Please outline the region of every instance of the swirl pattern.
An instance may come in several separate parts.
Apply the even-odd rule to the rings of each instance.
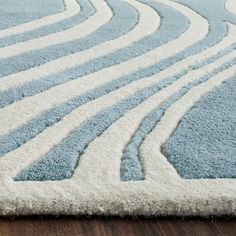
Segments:
[[[105,0],[52,0],[49,5],[43,1],[33,1],[29,10],[31,14],[23,14],[23,4],[27,5],[28,0],[21,0],[22,6],[14,5],[14,0],[0,5],[7,14],[20,9],[20,16],[0,24],[0,190],[0,201],[5,203],[0,205],[0,214],[65,214],[162,215],[173,214],[177,215],[236,214],[236,159],[234,154],[236,150],[236,96],[236,5],[234,0]],[[37,14],[32,14],[37,7]]]

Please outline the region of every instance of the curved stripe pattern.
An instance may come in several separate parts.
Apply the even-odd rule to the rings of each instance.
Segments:
[[[45,13],[44,18],[20,20],[15,26],[0,30],[0,155],[2,160],[7,160],[14,153],[21,153],[32,140],[39,146],[43,144],[37,142],[39,136],[52,132],[59,126],[71,122],[72,126],[68,130],[50,150],[35,159],[27,160],[25,165],[14,179],[18,181],[58,181],[71,178],[80,163],[80,159],[95,140],[104,137],[104,133],[137,108],[148,101],[153,102],[155,96],[160,96],[158,104],[153,104],[137,115],[136,128],[130,126],[131,140],[123,144],[123,153],[120,157],[120,181],[140,181],[145,179],[145,169],[139,151],[146,138],[162,120],[167,110],[192,91],[208,81],[214,84],[218,75],[226,79],[228,72],[233,73],[236,61],[236,17],[233,13],[235,7],[231,0],[190,1],[186,0],[161,0],[157,1],[151,0],[100,1],[67,0],[63,9],[59,13],[55,11],[57,2],[53,11]],[[198,158],[199,146],[193,145],[195,136],[187,127],[193,127],[200,136],[204,134],[202,120],[209,124],[210,118],[204,115],[203,110],[209,106],[215,118],[212,126],[222,122],[222,129],[207,133],[204,145],[211,142],[234,123],[233,102],[226,102],[229,94],[233,100],[231,81],[221,88],[205,96],[183,119],[175,132],[163,147],[163,153],[180,175],[185,178],[200,178],[204,177],[219,178],[235,178],[235,169],[226,167],[223,171],[218,166],[222,163],[234,163],[234,159],[230,159],[234,150],[232,150],[234,133],[227,133],[218,140],[223,145],[218,145],[214,150],[204,149],[203,156],[208,158],[204,165]],[[218,95],[223,108],[216,109],[212,97]],[[224,122],[221,115],[227,108],[231,111]],[[185,137],[189,137],[188,145],[192,147],[190,152],[185,150]],[[214,154],[221,157],[212,163],[210,157]],[[211,169],[208,175],[202,170]],[[224,154],[227,150],[229,154],[223,159]],[[197,166],[198,172],[192,171]]]
[[[1,0],[0,3],[0,13],[1,11],[0,18],[0,36],[2,31],[3,32],[8,28],[13,28],[14,26],[18,26],[19,28],[19,24],[22,24],[27,22],[31,22],[34,20],[41,18],[47,17],[48,15],[55,14],[64,10],[64,7],[63,0],[56,0],[53,2],[49,2],[46,0],[39,1],[35,0],[21,0],[23,1],[11,0],[7,1]]]
[[[17,34],[23,33],[29,31],[42,27],[46,25],[52,24],[71,16],[75,15],[76,14],[80,11],[80,7],[75,0],[65,0],[64,5],[65,3],[65,11],[62,13],[54,14],[37,20],[22,24],[3,30],[0,31],[0,38],[10,36]]]
[[[236,129],[234,128],[236,124],[236,108],[235,104],[236,100],[236,95],[235,91],[236,87],[236,77],[233,78],[205,96],[189,111],[178,126],[174,134],[170,138],[163,148],[163,153],[174,166],[180,175],[184,178],[190,179],[209,178],[236,178],[236,162],[235,157],[236,147],[235,143],[236,137]],[[189,151],[186,153],[186,148]]]
[[[95,1],[91,0],[93,4],[97,11],[89,19],[85,21],[81,24],[75,26],[69,29],[42,37],[30,40],[9,46],[0,49],[0,58],[2,59],[7,58],[11,58],[18,55],[23,54],[30,51],[36,51],[57,44],[61,44],[69,42],[86,36],[93,32],[100,27],[110,19],[113,15],[111,10],[108,5],[104,1],[100,0]]]
[[[125,149],[121,166],[121,176],[122,180],[126,181],[133,180],[142,180],[144,177],[143,171],[138,158],[139,154],[138,150],[146,136],[153,130],[156,125],[161,119],[164,114],[166,109],[173,103],[179,99],[190,90],[197,85],[204,82],[216,74],[229,67],[236,63],[235,59],[229,62],[221,67],[218,68],[214,71],[196,81],[193,82],[184,87],[174,94],[159,106],[147,115],[141,124],[139,129],[135,134],[129,145]],[[186,142],[183,142],[186,138],[187,134],[182,138],[182,142],[175,141],[177,142],[173,146],[177,149],[180,143],[183,145],[181,150],[186,150]],[[177,157],[175,156],[171,158],[167,158],[175,162],[175,159],[177,163],[176,167],[177,166],[183,166],[182,169],[185,166],[183,162],[179,165],[180,164],[175,158]],[[165,148],[164,154],[168,153],[167,157],[171,155],[177,153],[172,150],[168,152]],[[198,157],[198,150],[195,150],[196,160]],[[167,81],[164,81],[163,87],[166,87]],[[187,152],[188,158],[193,157]],[[189,173],[193,174],[190,170]],[[182,159],[182,156],[178,157]]]
[[[77,57],[78,62],[82,61],[81,64],[83,64],[82,62],[88,60],[93,57],[98,57],[100,53],[101,55],[105,54],[109,54],[110,51],[116,51],[123,46],[138,42],[143,44],[144,46],[145,41],[143,40],[140,42],[139,39],[150,33],[156,29],[158,24],[153,24],[149,27],[145,26],[149,20],[156,20],[158,23],[158,20],[156,12],[152,10],[152,11],[144,6],[144,9],[139,18],[140,22],[132,29],[128,33],[117,38],[102,44],[100,44],[96,47],[93,47],[88,50],[81,52],[80,57]],[[7,101],[3,100],[10,99],[16,101],[21,99],[24,92],[23,97],[27,96],[31,96],[37,93],[40,86],[40,91],[46,90],[54,86],[67,81],[67,80],[71,80],[74,78],[68,78],[68,74],[76,76],[76,73],[80,72],[79,68],[74,68],[59,74],[54,75],[38,81],[32,83],[28,83],[21,87],[13,89],[13,94],[11,89],[7,91],[2,93],[2,104]],[[104,31],[98,33],[102,33],[97,35],[98,39],[101,39],[101,35],[108,30],[110,31],[112,25],[108,28],[104,28]],[[124,30],[125,28],[120,25],[116,25],[117,29]],[[111,49],[106,53],[108,45]],[[140,51],[141,46],[140,46],[135,49]],[[9,100],[7,105],[11,103]],[[137,5],[138,6],[140,9],[140,5]],[[87,40],[83,42],[88,42]],[[143,46],[143,51],[145,49]],[[93,54],[96,53],[96,56]],[[18,91],[18,98],[17,96]],[[123,17],[123,15],[120,16]]]
[[[17,147],[43,130],[47,127],[53,125],[74,109],[78,107],[83,104],[102,96],[119,88],[128,84],[137,79],[143,78],[141,76],[137,78],[133,76],[126,76],[110,82],[92,90],[80,96],[75,97],[67,102],[47,111],[43,114],[26,125],[17,130],[9,135],[2,137],[1,142],[1,155]],[[167,14],[169,10],[164,7],[163,9],[159,6],[159,9],[163,10],[162,15],[166,16],[162,22],[162,27],[156,33],[156,37],[161,37],[167,33],[166,31],[162,33],[162,29],[164,30],[166,25],[170,25],[170,18],[167,18]],[[1,96],[1,103],[5,105],[4,103],[6,98],[16,101],[18,99],[13,96],[17,94],[17,90],[15,88],[14,93],[3,92],[4,96]],[[177,29],[176,34],[172,30],[167,34],[174,35],[171,37],[176,37],[181,33],[184,28]],[[183,19],[178,13],[175,16],[177,20],[178,18]],[[30,135],[30,137],[23,138],[22,134]],[[35,127],[34,131],[32,133],[31,124]],[[23,89],[22,86],[18,91],[22,93]],[[40,88],[38,84],[35,88],[36,89]],[[57,78],[59,81],[59,74]],[[6,115],[5,111],[3,115]],[[18,140],[17,142],[12,140]]]
[[[59,85],[60,81],[64,82],[69,80],[65,78],[67,73],[69,73],[70,77],[73,73],[73,78],[81,77],[87,74],[98,70],[107,66],[111,66],[122,61],[130,59],[135,56],[137,56],[141,53],[145,52],[145,48],[143,46],[144,42],[137,42],[141,43],[138,49],[143,51],[138,52],[134,55],[137,50],[135,50],[134,46],[128,48],[128,50],[119,50],[120,53],[111,54],[108,58],[108,56],[86,63],[78,68],[73,68],[60,74],[53,75],[54,78],[45,78],[46,81],[41,80],[37,83],[33,82],[33,86],[37,89],[41,91],[47,89],[52,86]],[[219,21],[215,21],[215,13],[216,12],[212,11],[212,15],[208,16],[212,20],[210,25],[212,29],[204,40],[199,42],[187,50],[185,50],[178,54],[174,56],[162,61],[156,65],[152,65],[145,70],[149,72],[144,76],[148,76],[152,74],[157,73],[162,70],[181,59],[198,52],[206,48],[206,45],[213,45],[223,38],[225,36],[227,28],[223,21],[224,21],[224,18],[221,20],[223,13],[220,17]],[[165,32],[163,29],[163,39],[156,37],[148,38],[149,44],[151,43],[153,45],[146,45],[150,48],[158,47],[161,43],[166,43],[166,37],[170,35],[170,32]],[[21,97],[30,96],[37,93],[29,90],[33,90],[32,87],[28,88],[20,87],[19,91],[20,90],[23,96]],[[17,98],[11,93],[11,97],[14,101],[20,99]],[[165,29],[173,29],[170,27],[162,27]],[[51,83],[47,80],[56,80],[56,82],[52,81]],[[175,16],[176,22],[179,18]],[[15,96],[20,97],[20,95],[15,95]],[[128,53],[131,53],[130,57]],[[47,87],[45,89],[45,83]],[[214,27],[216,30],[213,31]],[[233,18],[232,21],[236,19]],[[26,86],[31,86],[27,84]],[[140,74],[141,72],[137,72]],[[2,98],[3,100],[6,98]],[[62,77],[62,79],[59,78]]]
[[[101,135],[104,130],[106,129],[119,118],[124,115],[127,111],[133,108],[162,89],[162,85],[158,83],[145,88],[114,106],[103,110],[86,122],[83,123],[80,128],[79,128],[72,133],[60,144],[40,160],[37,164],[23,172],[18,177],[17,175],[16,180],[59,180],[69,178],[71,177],[76,166],[79,158],[88,144],[97,137]],[[158,119],[158,113],[163,110],[177,98],[186,92],[190,88],[206,80],[213,75],[214,75],[233,65],[231,61],[230,62],[212,72],[212,74],[202,78],[196,82],[185,87],[164,103],[161,107],[154,111],[154,116]],[[127,162],[122,163],[125,167],[122,166],[122,173],[125,173],[123,179],[127,180],[126,176],[129,171],[129,167],[127,171]],[[147,122],[144,122],[144,127],[148,122],[148,127],[152,125],[153,114],[152,113]],[[139,165],[135,165],[136,158],[134,158],[128,166],[135,166],[135,170],[139,169]],[[143,176],[135,173],[130,180],[135,180],[139,176],[141,180]],[[125,154],[125,159],[127,160],[129,155]],[[61,171],[55,172],[58,168]],[[236,64],[236,59],[232,62]],[[142,129],[138,131],[142,133]],[[133,140],[134,143],[137,140]]]
[[[14,35],[12,32],[12,28],[7,29],[1,32],[0,33],[0,47],[4,47],[29,40],[45,36],[71,28],[79,24],[95,13],[95,9],[94,8],[89,1],[81,0],[68,0],[64,3],[66,3],[66,9],[65,13],[63,12],[60,16],[56,15],[47,16],[53,19],[52,20],[43,18],[43,23],[35,25],[30,23],[26,31],[24,23],[20,28],[18,25],[14,31]],[[47,24],[43,25],[44,21],[47,21]],[[23,29],[21,32],[22,27]]]
[[[38,66],[42,64],[61,57],[72,54],[79,51],[87,49],[100,43],[118,37],[120,34],[125,33],[131,29],[137,22],[137,16],[135,10],[130,6],[126,2],[110,0],[106,3],[111,5],[111,9],[103,3],[101,6],[103,6],[96,18],[100,17],[100,15],[105,14],[99,22],[106,25],[100,28],[98,24],[97,19],[90,17],[85,21],[81,25],[82,28],[78,30],[73,30],[73,37],[78,38],[85,36],[78,40],[72,41],[70,35],[66,34],[66,39],[67,43],[60,43],[60,38],[57,38],[60,44],[53,45],[49,47],[46,47],[40,50],[36,50],[32,51],[8,58],[0,60],[0,68],[4,68],[4,70],[1,70],[0,76],[4,76],[21,71]],[[109,14],[112,9],[113,11],[114,18],[110,19],[110,14]],[[127,19],[124,26],[120,20],[124,18]],[[103,13],[102,10],[104,8],[110,12]],[[50,42],[50,44],[55,44],[53,38]],[[99,2],[93,1],[97,3],[97,7],[99,8],[100,4]],[[48,43],[48,39],[43,39],[47,45]],[[88,27],[90,27],[87,32],[83,29]],[[18,52],[12,50],[13,55]],[[7,56],[9,51],[5,50]],[[90,35],[86,36],[90,31]],[[106,22],[102,22],[103,19]],[[87,25],[84,25],[86,21]],[[63,34],[63,32],[58,32]],[[126,17],[128,14],[128,18]],[[31,59],[29,62],[29,58]]]

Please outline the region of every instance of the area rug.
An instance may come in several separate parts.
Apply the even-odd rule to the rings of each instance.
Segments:
[[[46,0],[0,0],[0,215],[27,215],[31,214],[74,215],[141,215],[150,216],[173,215],[236,215],[236,32],[236,0]]]

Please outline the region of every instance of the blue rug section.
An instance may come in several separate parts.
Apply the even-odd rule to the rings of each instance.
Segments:
[[[128,181],[132,180],[135,181],[144,179],[144,172],[141,164],[139,158],[139,149],[142,143],[145,138],[155,127],[165,113],[166,109],[168,109],[173,103],[177,101],[185,94],[194,87],[206,81],[215,75],[227,69],[236,64],[236,57],[235,59],[216,69],[212,72],[194,82],[190,82],[189,84],[185,86],[169,98],[162,102],[161,105],[148,114],[142,122],[139,128],[125,149],[121,163],[121,179],[124,181]],[[166,87],[173,82],[173,78],[169,78],[169,81],[165,79],[162,83],[162,88]],[[187,157],[190,157],[188,150],[186,151],[186,147],[183,143],[183,148],[186,152]],[[178,148],[179,143],[176,141],[172,147]],[[171,149],[168,153],[175,154],[175,150]],[[174,156],[172,159],[179,163]],[[183,135],[184,140],[188,135]],[[182,161],[180,165],[184,165],[184,161]],[[216,133],[221,131],[219,130],[215,130]],[[196,157],[199,154],[196,152]],[[181,74],[178,76],[181,77]],[[161,87],[161,83],[159,86]],[[234,103],[235,101],[231,102]]]
[[[131,101],[127,100],[123,102],[121,108],[121,104],[116,105],[120,108],[114,107],[104,111],[99,115],[96,116],[83,125],[74,133],[73,133],[53,150],[42,158],[42,160],[35,164],[35,165],[24,171],[17,176],[16,180],[60,180],[66,178],[70,178],[74,170],[78,164],[79,158],[88,144],[103,132],[117,119],[134,106],[136,106],[149,97],[163,88],[159,84],[151,88],[145,89],[145,92],[139,94],[138,97],[134,96],[135,103],[132,107]],[[168,67],[168,61],[172,61],[176,62],[188,56],[205,49],[210,45],[213,45],[220,41],[227,33],[227,28],[224,20],[225,14],[219,15],[218,21],[215,21],[215,9],[207,12],[203,11],[203,15],[208,18],[208,19],[211,24],[211,30],[207,36],[204,39],[180,53],[171,58],[172,60],[169,58],[163,62],[143,70],[149,73],[148,75],[154,74],[164,68]],[[122,111],[117,112],[118,108]],[[132,77],[135,78],[135,77],[132,73]],[[195,8],[199,9],[195,5]],[[92,68],[95,68],[94,64]],[[236,19],[233,18],[232,21]],[[54,171],[59,170],[61,171]]]
[[[36,82],[24,84],[23,86],[0,93],[0,107],[3,107],[15,101],[20,100],[25,97],[34,95],[38,93],[46,90],[52,87],[80,77],[123,62],[138,56],[159,46],[179,36],[181,29],[186,27],[186,19],[181,18],[181,15],[176,13],[172,10],[165,9],[161,4],[157,4],[152,1],[144,1],[156,9],[163,18],[162,26],[158,34],[155,34],[148,36],[129,47],[123,48],[111,54],[89,61],[89,62],[48,77],[42,79]],[[129,76],[138,77],[150,76],[187,57],[203,50],[218,43],[227,33],[227,27],[225,22],[228,17],[225,10],[223,15],[217,15],[217,21],[215,20],[218,9],[211,9],[208,15],[204,15],[208,20],[210,24],[210,30],[208,35],[202,40],[177,54],[149,67],[134,73]],[[92,42],[99,37],[100,43],[102,38],[104,41],[109,39],[103,37],[109,32],[114,33],[110,27],[95,34],[78,41],[78,44],[71,43],[67,48],[67,53],[69,53],[75,47],[77,52],[88,48],[87,44]],[[51,51],[41,51],[42,54],[51,55],[50,57],[58,57],[65,53],[60,46],[51,48]],[[4,68],[1,73],[5,74],[8,70],[12,71],[14,67],[17,67],[17,63],[13,57],[13,61],[9,60],[5,63],[2,64]],[[23,56],[23,58],[19,57],[18,61],[24,65],[23,61],[28,59],[26,58],[34,58],[33,53]],[[234,15],[230,20],[236,24],[236,18]],[[119,19],[120,23],[121,24],[124,17],[121,15]],[[175,22],[171,20],[174,14]],[[53,53],[55,50],[59,54]],[[45,60],[45,56],[40,59]],[[34,63],[33,59],[30,63]],[[130,12],[128,17],[131,17]],[[0,69],[1,67],[1,62],[0,60]]]
[[[168,85],[165,80],[163,83],[158,83],[140,90],[133,95],[113,106],[103,110],[85,122],[58,145],[48,153],[39,161],[34,165],[28,169],[22,171],[15,179],[17,181],[28,181],[26,180],[35,181],[60,180],[70,178],[73,174],[75,168],[77,167],[79,159],[88,145],[99,136],[116,121],[123,116],[127,112],[141,103]],[[184,94],[193,87],[201,83],[206,81],[213,76],[230,67],[236,63],[236,59],[232,62],[230,62],[215,70],[213,72],[190,84],[179,91],[162,105],[164,106],[158,109],[164,110],[173,102]],[[125,171],[130,172],[137,171],[131,167],[135,164],[135,158],[132,162],[127,162],[125,166],[129,165],[127,169],[123,168],[123,172],[121,169],[121,175],[123,180],[127,180],[126,176],[128,175]],[[128,178],[128,180],[138,180],[143,179],[137,174],[131,173],[132,177],[140,179],[132,179]],[[149,128],[150,123],[146,128]],[[140,167],[137,164],[136,167]]]
[[[236,76],[234,78],[226,82],[218,88],[206,95],[198,102],[194,106],[185,116],[177,128],[168,141],[163,147],[163,153],[171,164],[175,167],[178,173],[184,178],[190,179],[211,178],[236,178],[236,105]]]
[[[63,0],[55,0],[51,1],[47,0],[0,0],[0,30],[14,26],[44,17],[50,15],[61,12],[65,10],[65,8]]]
[[[235,178],[236,172],[236,160],[234,156],[236,145],[236,131],[234,127],[236,123],[236,78],[232,78],[219,87],[205,95],[187,112],[170,138],[162,148],[163,153],[171,164],[175,167],[180,176],[187,179],[210,178]],[[49,127],[54,125],[80,106],[113,92],[123,87],[147,77],[153,76],[175,64],[193,55],[200,53],[222,41],[229,33],[228,23],[236,24],[236,16],[225,9],[226,0],[200,0],[194,1],[182,0],[175,1],[203,17],[209,23],[209,30],[205,37],[189,46],[176,53],[159,61],[155,61],[145,68],[139,66],[129,74],[116,78],[89,91],[43,112],[5,135],[0,135],[0,156],[4,156],[20,147]],[[130,94],[124,99],[90,117],[35,163],[20,172],[16,177],[15,181],[44,181],[61,180],[70,178],[79,164],[80,158],[90,143],[105,132],[111,125],[131,110],[162,90],[175,83],[190,72],[215,62],[236,49],[236,41],[215,54],[178,71],[173,75],[167,77],[151,86],[137,90],[135,94]],[[136,58],[178,38],[186,32],[191,23],[182,13],[167,5],[154,0],[141,0],[142,3],[149,6],[161,16],[161,26],[154,32],[141,38],[134,43],[100,57],[95,57],[87,62],[48,76],[44,76],[35,81],[25,83],[0,92],[0,109],[3,111],[15,103],[49,90],[59,85],[63,85],[72,80],[78,80],[82,77]],[[9,75],[31,69],[63,57],[86,50],[108,41],[116,39],[125,35],[136,27],[139,22],[139,12],[131,5],[125,1],[117,0],[107,0],[108,7],[112,10],[113,14],[111,19],[92,33],[82,38],[36,50],[32,50],[4,59],[0,59],[0,78]],[[178,90],[148,114],[144,114],[144,118],[123,151],[121,159],[120,176],[122,181],[140,181],[145,179],[145,170],[139,156],[139,149],[146,137],[155,127],[165,114],[166,110],[190,90],[236,64],[236,58],[221,66],[199,78]],[[9,27],[46,16],[65,11],[64,1],[60,0],[47,1],[23,0],[19,1],[13,0],[6,1],[0,0],[0,30]],[[82,0],[76,0],[81,7],[81,11],[75,15],[56,23],[43,26],[39,28],[11,36],[0,38],[0,48],[66,30],[83,23],[96,12],[90,1]]]
[[[1,156],[19,147],[23,144],[29,140],[34,137],[48,127],[49,127],[60,121],[63,117],[73,111],[73,110],[86,103],[102,96],[132,82],[135,77],[123,77],[119,79],[101,86],[86,93],[80,96],[74,98],[65,103],[62,104],[43,113],[36,118],[30,121],[25,125],[5,136],[0,136],[0,156]],[[180,73],[172,77],[165,80],[164,83],[161,83],[163,88],[168,85],[172,83],[182,77],[180,76],[186,75],[191,68],[188,68]],[[227,49],[206,60],[201,62],[201,67],[208,64],[208,63],[212,63],[223,55],[228,53],[232,50],[232,46]],[[194,67],[194,68],[198,66],[197,63]]]
[[[80,12],[76,15],[66,19],[53,24],[46,25],[36,29],[21,33],[12,36],[8,36],[0,38],[0,47],[4,47],[18,43],[37,38],[45,36],[51,34],[59,32],[72,28],[86,20],[89,17],[95,13],[95,10],[91,4],[88,0],[77,0],[77,2],[80,6],[81,8]]]
[[[80,96],[74,98],[67,102],[45,112],[38,117],[32,120],[25,125],[5,136],[0,137],[0,156],[1,156],[17,148],[30,139],[34,137],[48,127],[60,121],[63,117],[82,105],[90,101],[94,100],[115,90],[156,72],[148,68],[117,79],[109,83],[107,83]],[[174,39],[183,33],[188,23],[182,15],[162,5],[154,4],[156,10],[157,8],[163,17],[161,27],[152,35],[147,37],[139,42],[136,47],[132,47],[133,51],[137,51],[144,50],[145,46],[148,48],[151,45],[146,43],[152,40],[153,42],[153,46],[160,46],[160,41],[163,43]],[[30,83],[30,86],[25,85],[21,87],[11,89],[0,93],[0,107],[3,107],[30,95],[40,91],[44,91],[45,87],[42,87],[42,80],[38,82]],[[51,78],[57,83],[59,83],[61,79],[72,78],[68,76],[81,72],[76,68],[74,69],[51,76],[47,85],[51,84]],[[177,22],[179,22],[177,27],[173,29],[174,25],[171,21],[170,15],[174,15]],[[122,51],[127,56],[127,51],[130,47]],[[169,38],[165,36],[169,34]],[[227,52],[232,50],[230,48]],[[153,39],[157,39],[154,42]]]
[[[49,62],[56,59],[78,52],[82,51],[107,41],[120,37],[128,32],[137,24],[138,20],[138,14],[136,10],[130,5],[124,1],[111,0],[107,0],[107,3],[113,12],[113,17],[109,21],[94,32],[80,39],[60,44],[53,45],[39,50],[35,50],[28,52],[15,56],[0,60],[0,77],[8,75],[36,67]],[[82,15],[83,19],[87,19],[87,13],[86,15]],[[93,70],[95,70],[93,62],[92,65]]]

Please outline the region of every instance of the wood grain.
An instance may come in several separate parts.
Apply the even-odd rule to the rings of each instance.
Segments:
[[[216,235],[225,236],[229,235],[231,236],[236,235],[236,219],[224,218],[212,218],[208,219],[196,218],[183,219],[177,218],[158,218],[154,219],[134,218],[95,218],[97,217],[91,218],[61,217],[57,218],[53,217],[24,217],[15,219],[5,218],[0,218],[0,236],[58,236],[74,236],[72,235],[95,236],[97,235],[102,236],[144,236],[161,235],[165,236],[169,235],[173,236],[178,235],[182,236],[187,235],[195,236]]]

